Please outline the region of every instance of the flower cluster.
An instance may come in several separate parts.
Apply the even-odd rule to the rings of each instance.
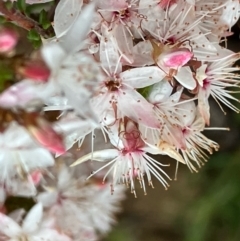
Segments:
[[[4,205],[5,198],[9,195],[34,196],[37,203],[23,220],[20,211],[8,216],[0,214],[0,240],[33,240],[37,237],[44,240],[96,240],[99,234],[106,233],[113,222],[113,215],[118,209],[118,204],[124,197],[124,187],[118,184],[125,184],[136,197],[135,182],[138,181],[145,194],[147,185],[153,186],[153,176],[167,189],[171,179],[166,172],[168,165],[162,164],[156,156],[166,155],[187,166],[192,172],[196,172],[214,151],[218,150],[219,145],[205,136],[202,132],[211,122],[209,101],[210,95],[223,111],[225,105],[238,113],[238,108],[233,105],[231,101],[238,101],[232,94],[234,89],[239,87],[238,68],[234,66],[240,55],[229,50],[222,45],[231,32],[231,28],[239,18],[240,4],[238,0],[92,0],[60,0],[55,10],[53,26],[56,37],[43,40],[43,45],[40,51],[31,57],[31,62],[21,67],[21,80],[3,91],[0,95],[1,120],[0,133],[0,204]],[[17,41],[14,34],[3,30],[0,34],[0,53],[13,49]],[[30,4],[39,3],[39,0],[30,0]]]

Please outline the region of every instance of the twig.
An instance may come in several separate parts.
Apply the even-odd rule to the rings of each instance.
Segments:
[[[0,0],[0,11],[3,15],[4,17],[13,22],[24,29],[28,30],[28,31],[33,29],[37,31],[37,33],[41,35],[42,37],[47,38],[49,37],[48,33],[43,29],[41,28],[37,22],[30,18],[26,16],[17,10],[15,9],[7,9],[6,5],[5,4],[2,0]]]

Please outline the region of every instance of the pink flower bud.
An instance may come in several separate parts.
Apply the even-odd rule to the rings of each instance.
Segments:
[[[35,81],[42,82],[47,82],[49,78],[50,74],[50,70],[49,70],[44,63],[36,62],[32,62],[34,63],[29,63],[25,66],[21,68],[20,68],[19,72],[26,78],[28,78]]]
[[[65,147],[62,136],[56,132],[48,122],[42,118],[37,116],[33,116],[27,121],[29,121],[26,125],[26,127],[38,142],[47,149],[52,152],[59,155],[60,155],[66,152]]]
[[[30,174],[30,178],[29,176],[30,181],[32,181],[35,186],[39,184],[41,180],[42,176],[42,175],[41,171],[37,170],[33,172]]]
[[[183,66],[193,57],[193,53],[186,48],[180,48],[182,49],[173,50],[168,52],[164,52],[159,56],[157,61],[160,66],[176,69]]]
[[[158,5],[162,8],[165,9],[169,8],[170,7],[178,1],[174,0],[161,0]]]
[[[11,51],[16,45],[18,40],[18,35],[13,30],[7,29],[4,29],[0,30],[0,53],[3,53]]]
[[[5,206],[3,205],[4,206],[0,206],[0,213],[6,214],[7,212],[7,210]]]

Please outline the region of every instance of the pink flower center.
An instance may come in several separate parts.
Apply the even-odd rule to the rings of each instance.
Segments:
[[[210,85],[210,81],[208,79],[204,79],[203,82],[203,88],[204,90],[208,89]]]

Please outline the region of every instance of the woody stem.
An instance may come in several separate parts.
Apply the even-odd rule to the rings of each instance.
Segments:
[[[17,10],[13,8],[8,10],[5,4],[2,0],[0,0],[0,11],[6,19],[13,22],[20,27],[29,31],[33,29],[37,31],[37,33],[46,38],[49,37],[45,30],[41,28],[37,22],[30,18],[26,16]]]

